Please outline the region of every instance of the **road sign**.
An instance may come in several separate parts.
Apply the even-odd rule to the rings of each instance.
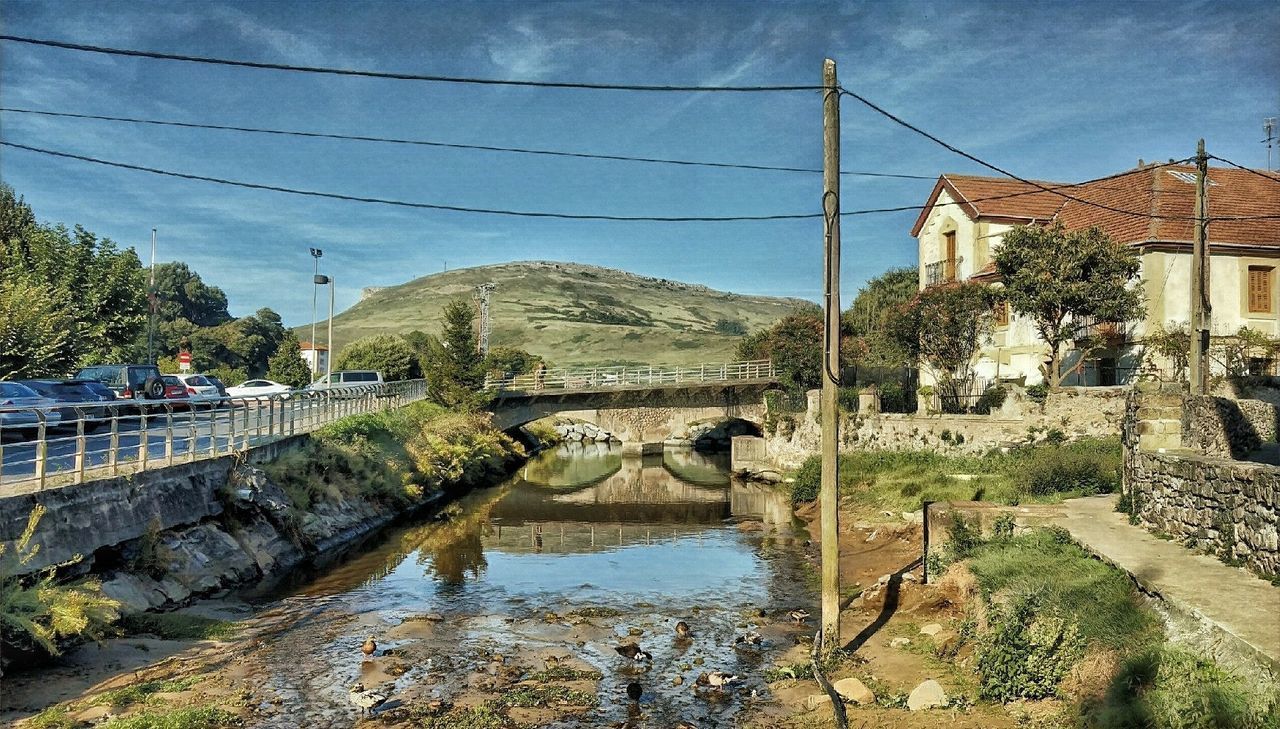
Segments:
[[[191,354],[187,351],[180,351],[177,356],[177,358],[179,365],[179,369],[184,372],[190,371],[191,367]]]

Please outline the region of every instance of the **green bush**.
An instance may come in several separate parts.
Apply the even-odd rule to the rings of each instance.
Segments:
[[[1008,391],[1003,385],[994,385],[986,389],[978,400],[975,406],[976,413],[986,414],[1001,407],[1007,397]]]
[[[981,523],[976,519],[968,519],[958,512],[953,514],[952,523],[947,527],[948,539],[946,546],[953,560],[959,560],[964,559],[971,555],[975,549],[984,543],[981,531]]]
[[[1004,703],[1019,699],[1041,699],[1056,696],[1058,685],[1083,653],[1084,641],[1075,623],[1045,611],[1036,592],[1024,592],[1014,595],[1004,606],[993,608],[989,618],[989,628],[979,639],[976,652],[976,666],[980,679],[980,697]]]
[[[838,389],[837,399],[840,411],[851,414],[856,414],[859,409],[859,402],[860,388],[854,387],[842,387]]]
[[[810,456],[795,473],[791,496],[793,503],[812,501],[818,498],[821,486],[821,458],[817,456]]]
[[[1029,494],[1044,495],[1059,493],[1078,493],[1084,495],[1113,492],[1119,487],[1121,478],[1121,464],[1119,454],[1103,446],[1096,439],[1067,446],[1044,447],[1031,450],[1027,461],[1020,470],[1020,482]]]
[[[1050,389],[1048,384],[1044,382],[1029,386],[1025,389],[1029,400],[1042,405],[1046,402]]]
[[[877,385],[880,393],[881,403],[881,409],[884,412],[897,413],[906,411],[907,402],[906,392],[902,385],[896,382],[886,382]]]

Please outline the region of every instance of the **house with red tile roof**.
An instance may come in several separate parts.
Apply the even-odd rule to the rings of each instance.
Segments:
[[[1136,168],[1104,179],[1079,183],[1036,181],[1040,187],[1005,178],[944,174],[939,178],[911,231],[918,241],[920,288],[963,280],[1000,284],[991,258],[1005,233],[1016,225],[1041,225],[1060,220],[1069,230],[1097,227],[1117,241],[1135,247],[1141,261],[1140,281],[1146,295],[1148,314],[1144,321],[1126,324],[1113,348],[1093,354],[1064,385],[1122,384],[1131,378],[1141,362],[1143,333],[1152,327],[1185,325],[1189,320],[1191,291],[1190,278],[1195,192],[1195,167],[1183,165],[1141,165]],[[1280,172],[1211,167],[1208,173],[1210,284],[1213,335],[1232,335],[1244,325],[1272,336],[1280,335],[1280,300],[1277,293],[1280,262]],[[1002,310],[992,341],[981,350],[976,375],[986,379],[1022,379],[1028,384],[1039,383],[1047,346],[1038,336],[1029,320]],[[1067,367],[1080,364],[1080,352],[1067,353]]]

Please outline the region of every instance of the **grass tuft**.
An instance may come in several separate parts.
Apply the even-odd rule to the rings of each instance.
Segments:
[[[191,641],[196,640],[223,640],[233,635],[238,626],[233,622],[182,613],[133,613],[123,617],[120,622],[120,626],[125,635],[151,634],[165,640]]]

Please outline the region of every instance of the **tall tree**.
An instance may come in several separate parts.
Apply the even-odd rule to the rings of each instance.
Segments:
[[[296,336],[287,330],[276,352],[269,357],[267,376],[271,380],[297,388],[301,388],[310,382],[310,369],[307,364],[302,358],[300,344]]]
[[[993,315],[994,292],[984,284],[962,283],[953,285],[932,287],[918,293],[913,300],[900,306],[896,312],[885,318],[886,333],[898,347],[930,372],[945,398],[959,395],[972,378],[975,355],[989,338],[994,326]]]
[[[913,268],[894,268],[868,281],[859,291],[850,307],[844,312],[843,321],[853,341],[845,348],[842,361],[875,367],[899,367],[915,365],[912,359],[898,346],[893,338],[886,335],[886,318],[896,313],[905,304],[913,299],[918,291],[918,271]]]
[[[1006,234],[994,257],[995,266],[1003,282],[1003,294],[1015,312],[1031,319],[1039,335],[1049,346],[1048,358],[1042,368],[1049,386],[1058,387],[1063,379],[1062,362],[1063,344],[1085,338],[1080,325],[1088,321],[1118,323],[1141,319],[1145,314],[1141,285],[1131,285],[1141,267],[1136,252],[1130,247],[1117,243],[1096,227],[1068,232],[1059,221],[1049,226],[1016,226]],[[1090,338],[1084,343],[1087,350],[1106,344],[1100,339]]]
[[[477,349],[477,340],[474,324],[475,309],[468,301],[457,299],[446,304],[442,313],[442,336],[438,339],[429,335],[414,338],[426,345],[421,358],[423,374],[427,379],[432,398],[444,405],[454,407],[468,407],[476,402],[476,394],[482,388],[484,379],[483,360]]]
[[[39,224],[29,206],[6,185],[0,185],[0,283],[11,283],[19,279],[43,289],[41,305],[61,313],[54,315],[67,326],[62,331],[74,365],[129,359],[135,354],[135,343],[146,321],[145,277],[139,260],[131,249],[120,250],[110,239],[101,239],[83,228]],[[63,372],[48,371],[41,374],[57,375]]]
[[[823,326],[823,312],[816,306],[804,306],[785,316],[768,329],[747,336],[738,345],[736,355],[739,360],[771,359],[780,379],[788,388],[801,391],[816,388],[821,385]]]
[[[76,368],[78,361],[72,337],[76,326],[62,303],[54,298],[54,292],[46,287],[18,276],[8,276],[0,280],[0,380],[29,378],[69,374]]]

